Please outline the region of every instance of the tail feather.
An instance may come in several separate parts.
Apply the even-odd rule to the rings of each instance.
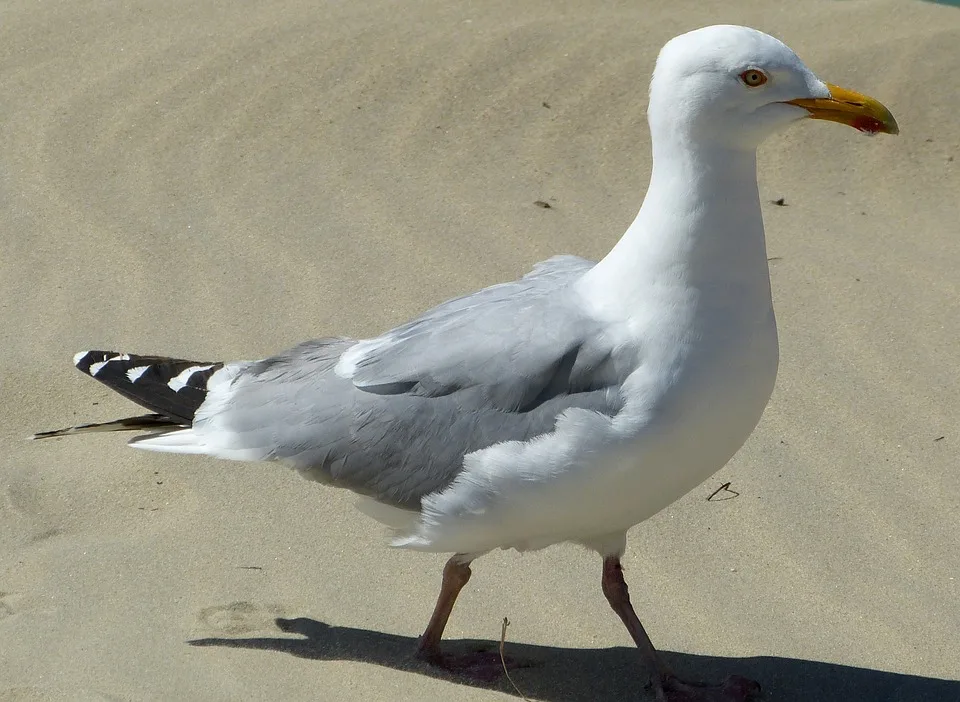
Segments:
[[[31,438],[36,439],[92,432],[147,430],[153,436],[165,434],[172,430],[190,427],[196,412],[206,398],[208,381],[224,364],[220,362],[205,363],[157,356],[145,356],[94,350],[77,353],[73,362],[79,370],[108,386],[115,391],[154,413],[107,422],[87,424],[34,434]]]
[[[125,418],[108,422],[85,424],[52,431],[38,432],[29,438],[34,439],[42,439],[83,433],[125,431],[144,431],[171,430],[181,428],[183,424],[158,414],[148,414],[133,417]]]
[[[136,437],[130,440],[129,445],[133,447],[153,451],[192,454],[207,454],[207,448],[204,442],[195,434],[191,428],[182,428],[176,431],[162,432]]]
[[[156,356],[144,356],[105,351],[85,351],[76,355],[73,360],[77,368],[138,404],[179,424],[189,426],[197,410],[206,397],[208,379],[223,366],[222,362],[207,363]]]

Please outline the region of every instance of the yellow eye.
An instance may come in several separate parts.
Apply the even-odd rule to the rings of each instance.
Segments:
[[[767,75],[762,71],[755,69],[749,69],[740,74],[740,78],[745,85],[749,87],[758,87],[764,84],[768,81]]]

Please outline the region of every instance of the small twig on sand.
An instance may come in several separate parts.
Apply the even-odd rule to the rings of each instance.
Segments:
[[[709,496],[708,495],[707,501],[723,501],[736,498],[740,493],[731,489],[730,490],[731,482],[727,482],[722,485]],[[731,497],[723,497],[715,499],[721,492],[731,493]]]
[[[506,630],[510,623],[507,617],[503,618],[499,650],[500,658],[504,673],[507,679],[518,695],[527,702],[531,702],[521,691],[512,679],[509,673],[506,662],[504,652]]]

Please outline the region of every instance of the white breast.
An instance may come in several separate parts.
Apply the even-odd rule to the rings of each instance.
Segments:
[[[748,329],[723,331],[730,343],[700,339],[699,347],[684,359],[675,381],[651,403],[652,390],[628,386],[630,394],[648,403],[641,407],[628,406],[613,419],[577,409],[562,416],[554,433],[528,442],[508,442],[469,455],[465,462],[465,470],[445,492],[424,498],[421,518],[410,533],[395,540],[395,545],[426,551],[479,553],[497,548],[537,549],[568,540],[592,545],[647,519],[707,479],[729,460],[753,431],[772,392],[778,361],[776,327],[771,308],[766,318],[752,321]],[[649,383],[648,377],[663,377],[642,365],[625,385]]]

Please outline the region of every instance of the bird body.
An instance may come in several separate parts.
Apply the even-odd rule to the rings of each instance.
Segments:
[[[320,338],[260,362],[206,363],[96,351],[78,353],[75,365],[156,414],[36,435],[42,437],[97,430],[146,430],[131,445],[143,449],[287,463],[307,478],[360,493],[362,510],[396,529],[395,546],[454,554],[444,571],[443,589],[420,646],[422,655],[446,665],[437,645],[457,594],[470,576],[469,561],[495,548],[535,549],[566,541],[584,544],[604,556],[603,592],[635,640],[652,672],[657,699],[746,700],[756,686],[737,678],[718,689],[682,684],[660,660],[630,604],[619,561],[628,529],[663,509],[724,466],[752,433],[772,393],[778,367],[778,346],[757,181],[756,150],[767,135],[807,117],[845,123],[867,133],[899,131],[890,111],[871,98],[824,83],[777,39],[745,27],[713,26],[678,36],[662,48],[651,83],[648,116],[654,155],[650,184],[638,216],[609,254],[597,263],[563,255],[538,264],[526,277],[451,300],[374,339]]]
[[[611,256],[570,283],[577,292],[578,304],[602,326],[622,395],[628,399],[614,416],[574,411],[561,415],[552,434],[540,440],[495,445],[466,456],[463,470],[445,491],[425,496],[419,521],[411,535],[396,540],[398,545],[427,550],[479,553],[498,547],[530,549],[570,540],[597,549],[603,556],[622,551],[626,531],[678,499],[725,465],[753,431],[772,393],[778,364],[778,347],[753,158],[745,164],[728,159],[716,172],[714,207],[694,209],[648,195],[642,210]],[[655,161],[651,193],[658,195],[658,166]],[[665,220],[663,212],[673,212],[685,224]],[[736,171],[738,167],[754,169],[744,181]],[[732,235],[718,240],[710,236],[719,229]],[[675,237],[677,230],[687,232],[687,241]],[[635,264],[618,272],[621,260]]]

